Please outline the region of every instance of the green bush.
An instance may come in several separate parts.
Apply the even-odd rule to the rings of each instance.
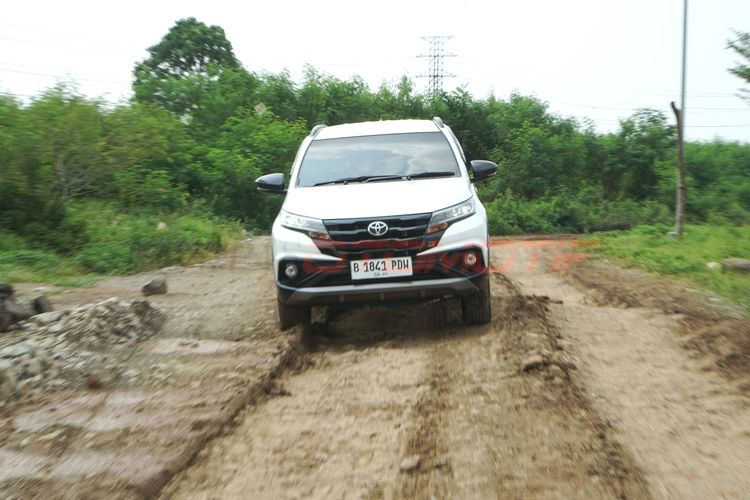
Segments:
[[[585,233],[595,231],[630,228],[639,224],[664,222],[670,218],[669,209],[655,202],[615,201],[606,202],[584,191],[575,194],[563,193],[533,200],[526,200],[516,196],[508,190],[486,203],[490,233],[497,235],[548,233]]]
[[[70,255],[82,247],[86,241],[85,231],[86,231],[86,221],[72,219],[66,214],[61,214],[60,219],[42,224],[41,222],[33,222],[24,227],[23,233],[31,246],[48,250],[64,255]]]
[[[71,210],[72,220],[87,222],[84,245],[73,256],[73,262],[87,270],[103,274],[116,274],[129,273],[168,265],[192,262],[209,254],[222,251],[239,231],[239,225],[225,222],[213,217],[198,214],[154,213],[141,208],[137,213],[119,210],[112,204],[87,202],[76,204]],[[159,229],[160,222],[166,224],[165,228]]]
[[[199,206],[181,213],[157,213],[141,208],[136,211],[124,211],[115,204],[98,201],[73,201],[68,203],[66,217],[57,229],[33,223],[26,230],[34,237],[27,239],[0,231],[0,281],[41,281],[50,279],[56,281],[63,277],[88,273],[100,275],[126,274],[169,265],[190,263],[222,250],[239,234],[241,227],[236,223],[230,223],[202,213]],[[47,250],[48,246],[56,245],[69,251],[56,253]],[[167,227],[158,228],[163,221]]]
[[[0,282],[6,283],[21,282],[52,282],[63,285],[81,286],[89,284],[91,281],[88,277],[84,276],[85,272],[71,264],[68,260],[48,251],[26,250],[0,251]],[[76,276],[71,280],[69,276]]]
[[[139,269],[138,257],[128,248],[116,242],[96,242],[88,245],[73,256],[73,262],[82,268],[95,273],[107,275],[116,274],[125,274],[133,272]]]
[[[61,258],[57,255],[49,252],[38,250],[16,250],[14,251],[0,252],[0,266],[38,267],[53,268],[61,265]]]
[[[138,166],[117,172],[114,177],[114,186],[118,193],[118,199],[126,207],[148,207],[152,209],[156,208],[171,211],[184,208],[187,203],[187,194],[184,185],[174,183],[168,172],[161,170],[151,170]]]
[[[15,250],[19,250],[27,247],[27,244],[24,239],[17,235],[16,234],[2,231],[0,231],[0,252],[6,252]]]
[[[595,231],[601,231],[625,229],[644,224],[664,223],[671,218],[670,210],[665,206],[653,201],[639,202],[631,200],[624,200],[605,203],[598,207],[596,217],[592,222],[591,229]]]

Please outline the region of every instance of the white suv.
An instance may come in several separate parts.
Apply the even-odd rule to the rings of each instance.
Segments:
[[[490,322],[489,246],[486,214],[473,183],[493,176],[498,168],[493,162],[480,160],[472,161],[470,176],[462,149],[452,131],[438,118],[431,120],[404,120],[356,123],[333,126],[316,125],[302,143],[292,166],[288,190],[282,173],[268,174],[256,179],[258,190],[286,195],[282,209],[274,223],[272,233],[274,272],[278,290],[278,311],[281,329],[309,321],[311,305],[372,304],[457,297],[461,297],[464,322],[470,325]]]

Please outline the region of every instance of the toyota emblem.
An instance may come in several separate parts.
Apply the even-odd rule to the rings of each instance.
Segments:
[[[385,234],[388,230],[388,225],[381,221],[375,221],[370,223],[367,227],[368,233],[374,236],[381,236]]]

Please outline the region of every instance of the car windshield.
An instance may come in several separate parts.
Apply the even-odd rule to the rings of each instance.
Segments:
[[[459,176],[460,172],[455,156],[446,138],[439,132],[428,132],[365,136],[316,140],[311,143],[302,161],[297,180],[297,185],[304,187],[326,184],[356,182],[369,182],[379,180],[417,179],[423,178]]]

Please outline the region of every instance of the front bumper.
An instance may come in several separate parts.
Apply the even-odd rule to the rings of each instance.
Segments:
[[[307,306],[364,303],[376,303],[425,300],[455,296],[471,295],[481,291],[476,283],[485,275],[481,274],[473,277],[461,277],[427,280],[404,281],[385,283],[376,283],[300,288],[293,288],[277,283],[282,300],[288,305],[303,305]]]
[[[478,282],[488,273],[489,252],[484,212],[480,205],[475,215],[459,221],[447,228],[436,246],[416,253],[409,250],[395,249],[379,249],[356,256],[335,256],[324,254],[307,235],[280,226],[278,222],[274,224],[274,272],[281,300],[290,305],[318,305],[412,301],[420,301],[453,296],[466,296],[479,292]],[[411,253],[414,275],[406,277],[366,280],[352,280],[349,268],[351,260],[400,256]],[[292,278],[286,276],[284,271],[286,264],[295,264],[298,271]],[[475,264],[467,265],[463,259],[470,252],[476,257]]]

